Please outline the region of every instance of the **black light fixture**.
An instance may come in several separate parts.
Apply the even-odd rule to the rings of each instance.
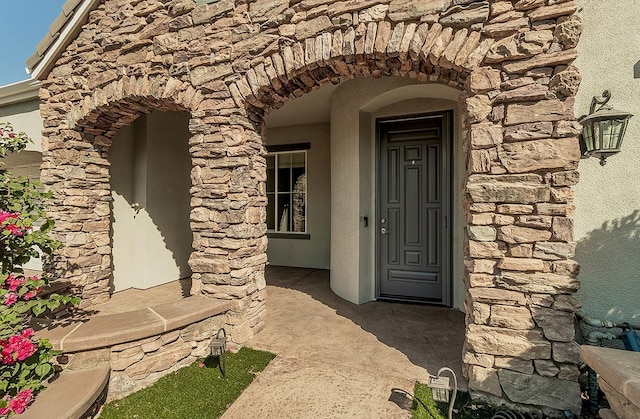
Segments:
[[[634,115],[627,112],[615,110],[608,106],[605,106],[611,97],[611,93],[607,89],[602,93],[602,98],[593,97],[591,104],[589,115],[582,117],[579,121],[583,127],[582,136],[583,146],[583,154],[590,157],[596,157],[600,159],[600,164],[604,166],[608,157],[619,152],[629,119]],[[601,106],[596,110],[597,105]]]
[[[216,356],[218,357],[220,372],[221,370],[222,377],[226,379],[226,364],[225,360],[226,348],[226,332],[224,328],[221,328],[217,333],[211,340],[209,344],[209,347],[211,351],[211,356]]]

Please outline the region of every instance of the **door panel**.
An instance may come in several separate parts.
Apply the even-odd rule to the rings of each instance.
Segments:
[[[449,210],[450,191],[449,181],[450,113],[434,115],[378,121],[379,155],[377,242],[378,294],[380,298],[403,300],[420,300],[449,305],[450,292],[449,265],[449,227],[446,222]]]

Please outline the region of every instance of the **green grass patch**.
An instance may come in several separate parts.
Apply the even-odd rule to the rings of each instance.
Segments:
[[[414,391],[414,398],[412,406],[412,419],[448,419],[448,412],[449,404],[432,401],[431,391],[426,384],[417,382],[415,386]],[[468,393],[458,391],[454,407],[453,417],[457,419],[483,419],[490,418],[496,413],[497,409],[486,404],[471,401]]]
[[[235,354],[226,353],[226,380],[222,378],[218,365],[218,357],[211,357],[194,363],[162,378],[150,387],[132,394],[121,400],[111,402],[105,405],[99,418],[110,419],[136,418],[197,419],[218,418],[253,380],[257,374],[263,370],[275,356],[271,353],[253,350],[245,347]]]

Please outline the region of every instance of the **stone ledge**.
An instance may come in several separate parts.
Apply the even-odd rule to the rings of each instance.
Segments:
[[[173,330],[228,311],[230,307],[230,302],[198,296],[192,296],[173,302],[128,312],[99,316],[94,316],[85,321],[70,321],[35,325],[37,338],[47,338],[56,350],[68,352],[76,352],[108,347],[149,337]]]
[[[92,368],[77,370],[64,370],[59,377],[37,396],[33,404],[23,413],[19,415],[21,419],[65,418],[81,418],[99,396],[107,384],[110,373],[109,363]]]
[[[604,381],[606,385],[602,386],[608,398],[615,398],[619,396],[627,400],[621,401],[624,406],[624,410],[638,416],[629,416],[619,410],[610,402],[615,413],[621,418],[632,417],[640,417],[640,353],[636,352],[615,349],[583,345],[580,349],[580,354],[583,361],[599,374],[599,380]],[[612,394],[613,391],[618,394]]]

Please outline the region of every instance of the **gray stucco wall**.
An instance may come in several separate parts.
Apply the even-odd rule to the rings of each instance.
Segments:
[[[265,137],[267,145],[276,145],[311,142],[311,147],[307,152],[307,231],[310,236],[309,240],[275,238],[270,236],[268,247],[269,264],[277,265],[324,269],[330,269],[330,255],[331,195],[330,138],[330,126],[328,122],[314,124],[298,125],[268,129]]]
[[[28,151],[41,151],[41,141],[42,121],[39,109],[40,100],[37,97],[31,100],[0,106],[0,121],[9,122],[13,125],[15,131],[19,132],[23,131],[33,140],[33,144],[29,144],[26,149]]]
[[[582,311],[588,315],[611,320],[640,322],[640,79],[640,75],[634,76],[634,66],[640,72],[640,33],[637,29],[640,3],[634,0],[599,1],[581,0],[578,13],[584,24],[584,30],[578,46],[579,55],[574,64],[578,67],[583,78],[575,106],[576,116],[588,113],[592,96],[601,94],[606,88],[613,94],[609,104],[616,109],[630,112],[636,115],[630,122],[621,153],[608,159],[603,168],[595,158],[582,160],[579,167],[580,181],[576,188],[575,237],[577,243],[576,258],[581,265],[581,288],[577,295],[583,304]]]
[[[189,114],[173,112],[168,113],[155,112],[137,119],[132,125],[122,128],[115,136],[110,154],[111,167],[110,171],[113,203],[112,237],[113,245],[113,286],[116,291],[132,287],[144,289],[189,276],[191,272],[187,263],[191,251],[192,235],[189,227],[190,199],[190,157],[188,151],[189,133],[187,129]]]
[[[32,100],[0,106],[0,122],[10,122],[16,132],[24,132],[32,139],[33,143],[27,145],[26,149],[20,153],[8,155],[3,161],[4,167],[10,170],[13,175],[29,177],[33,179],[39,179],[40,175],[39,169],[42,162],[41,153],[41,139],[42,121],[39,111],[39,99]],[[42,270],[42,262],[38,259],[34,258],[23,266],[28,269]]]

